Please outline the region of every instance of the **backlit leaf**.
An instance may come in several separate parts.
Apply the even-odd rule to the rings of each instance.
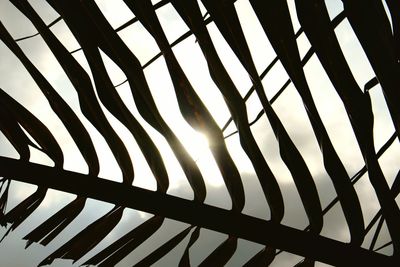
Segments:
[[[168,253],[180,243],[188,234],[192,228],[192,226],[190,226],[175,236],[159,247],[139,262],[134,265],[136,267],[141,267],[150,266],[155,263]]]
[[[232,200],[232,205],[235,210],[241,211],[244,206],[244,191],[239,172],[238,171],[226,148],[222,133],[217,124],[195,91],[178,62],[170,46],[158,20],[150,1],[125,1],[129,8],[135,13],[139,20],[154,38],[163,54],[173,83],[180,110],[186,121],[195,129],[203,133],[207,138],[209,142],[209,146],[224,180],[228,191]]]
[[[400,225],[400,211],[394,199],[391,195],[386,181],[377,159],[374,148],[373,133],[373,114],[369,96],[367,90],[364,95],[355,80],[344,57],[332,28],[329,22],[329,17],[324,2],[319,0],[311,1],[296,1],[296,6],[299,20],[307,36],[314,48],[327,74],[332,82],[346,109],[361,151],[364,157],[369,174],[370,181],[374,188],[387,220],[389,231],[393,240],[396,240],[396,248],[400,246],[400,230],[396,225]]]
[[[162,118],[156,106],[138,59],[134,55],[111,27],[98,8],[92,1],[85,1],[82,3],[87,10],[87,15],[92,19],[98,30],[99,46],[121,69],[127,77],[130,88],[137,108],[141,116],[153,127],[164,136],[166,140],[171,147],[181,166],[194,192],[195,199],[200,202],[204,201],[206,193],[205,185],[201,174],[197,166],[176,136]]]
[[[85,204],[86,199],[82,197],[77,197],[77,198],[64,207],[49,218],[37,227],[24,237],[27,241],[27,247],[34,242],[36,242],[46,246],[50,242],[68,225],[77,217],[82,210]]]
[[[43,260],[39,265],[40,266],[46,265],[52,263],[54,259],[59,258],[70,259],[74,260],[74,262],[78,260],[99,243],[103,239],[104,239],[120,220],[123,212],[123,208],[119,207],[114,207],[113,209],[103,216],[88,226],[80,232],[54,252]]]
[[[205,259],[199,264],[199,267],[205,267],[209,266],[222,267],[226,265],[226,264],[230,259],[236,250],[237,246],[237,238],[235,237],[230,236],[221,244]]]
[[[351,241],[356,245],[361,245],[364,238],[363,232],[364,228],[364,222],[360,203],[355,190],[352,185],[349,177],[344,166],[336,152],[318,112],[313,99],[304,74],[292,26],[289,10],[286,2],[275,0],[267,2],[258,0],[252,0],[251,3],[271,43],[302,99],[313,129],[323,155],[324,166],[332,181],[341,203],[345,217],[351,233]]]
[[[102,266],[113,266],[120,261],[140,245],[146,240],[160,228],[164,220],[165,219],[159,216],[155,216],[141,224],[110,245],[85,262],[83,265],[92,264]]]
[[[243,267],[261,267],[268,266],[271,264],[275,257],[276,249],[275,249],[271,247],[265,247],[255,255],[248,261],[246,263]]]
[[[181,267],[189,267],[191,266],[190,261],[189,250],[198,239],[200,235],[200,231],[201,229],[200,227],[196,227],[194,231],[193,231],[191,235],[188,243],[182,256],[178,266]]]
[[[188,0],[174,0],[172,3],[191,30],[195,35],[206,59],[208,64],[209,70],[211,76],[223,95],[225,100],[234,120],[239,132],[240,140],[242,146],[247,155],[250,159],[253,165],[267,200],[270,206],[271,214],[271,219],[275,221],[280,222],[283,216],[284,212],[283,200],[280,189],[274,176],[263,156],[259,148],[251,131],[247,116],[247,112],[245,103],[231,79],[221,61],[212,42],[202,18],[199,7],[196,1]]]

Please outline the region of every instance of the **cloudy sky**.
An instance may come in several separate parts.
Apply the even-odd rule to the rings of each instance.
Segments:
[[[146,78],[161,114],[196,161],[206,181],[207,187],[207,203],[229,209],[231,205],[223,180],[207,146],[207,139],[188,125],[180,114],[173,88],[164,60],[160,58],[145,69]],[[31,266],[36,264],[87,225],[110,210],[113,205],[93,200],[88,201],[82,213],[62,234],[46,247],[34,244],[24,251],[25,243],[22,239],[27,233],[73,199],[73,195],[50,190],[45,199],[36,211],[12,234],[6,237],[0,245],[0,263],[4,266]],[[46,124],[62,147],[65,158],[65,169],[87,174],[87,166],[67,131],[53,112],[32,78],[15,56],[0,41],[0,87],[26,107]],[[319,63],[317,57],[313,56],[305,68],[307,79],[318,109],[334,145],[350,176],[357,172],[364,164],[341,101]],[[323,167],[321,155],[301,100],[294,87],[290,85],[273,106],[289,134],[305,159],[317,185],[323,208],[335,197],[333,186]],[[94,141],[100,160],[100,177],[121,181],[122,175],[110,150],[102,137],[81,113],[76,92],[43,40],[38,36],[18,43],[29,58],[77,114],[88,130]],[[290,174],[280,157],[276,140],[267,120],[264,116],[251,129],[282,190],[286,209],[283,224],[302,229],[309,223]],[[222,127],[229,117],[229,112],[221,95],[209,76],[206,62],[195,39],[192,35],[173,49],[178,60],[196,91],[218,123]],[[193,195],[182,170],[165,140],[141,118],[133,102],[128,85],[124,84],[117,89],[124,102],[150,135],[159,148],[164,159],[170,179],[169,194],[191,199]],[[262,192],[251,164],[240,146],[238,135],[226,138],[226,144],[241,173],[247,199],[244,213],[266,219],[270,217]],[[275,55],[248,1],[240,0],[235,5],[257,69],[260,74],[273,59]],[[338,39],[355,78],[361,88],[374,76],[373,72],[348,22],[344,20],[336,30]],[[113,127],[124,141],[134,165],[135,175],[134,185],[154,190],[156,185],[150,170],[129,131],[103,108]],[[212,22],[208,28],[220,56],[239,91],[244,96],[251,86],[251,80]],[[143,65],[159,52],[156,43],[139,22],[118,33]],[[376,86],[371,92],[375,122],[375,146],[379,149],[394,131],[380,87]],[[0,0],[0,20],[15,39],[36,33],[35,27],[7,0]],[[141,259],[152,250],[187,226],[167,219],[159,231],[123,261],[119,266],[129,266]],[[152,215],[126,209],[122,220],[106,239],[74,266],[81,264],[100,250]],[[198,264],[216,247],[226,239],[225,235],[202,229],[200,238],[191,250],[191,259],[194,267]],[[173,42],[188,29],[170,4],[158,9],[157,14],[169,41]],[[342,212],[339,205],[325,216],[323,235],[337,240],[348,241],[349,236]],[[122,1],[95,0],[115,29],[134,16]],[[366,176],[355,186],[361,202],[366,224],[378,209],[378,203]],[[390,185],[397,173],[400,162],[400,148],[397,141],[379,161]],[[279,61],[263,81],[268,97],[272,98],[288,78]],[[227,266],[241,266],[263,246],[240,239],[237,251]],[[13,182],[11,188],[8,210],[36,190],[36,186]],[[51,28],[69,51],[80,47],[62,20]],[[31,0],[31,4],[47,24],[59,16],[44,0]],[[155,265],[159,266],[176,266],[188,241],[187,237],[176,249]],[[114,84],[124,81],[125,77],[121,70],[103,54],[109,74]],[[18,159],[18,155],[4,135],[0,132],[0,155]],[[271,266],[289,266],[299,261],[302,257],[281,253]],[[249,121],[253,120],[262,107],[254,95],[247,103]],[[325,0],[331,19],[342,10],[341,0]],[[36,149],[31,149],[32,154],[31,161],[52,166],[52,161]],[[297,39],[301,55],[305,54],[310,46],[304,34]],[[293,1],[288,0],[295,31],[299,28]],[[82,52],[72,54],[90,74],[88,65]],[[378,240],[377,246],[386,243],[388,239],[386,227]],[[52,266],[72,266],[72,261],[56,260]],[[230,133],[236,129],[232,124],[225,133]],[[363,245],[369,247],[370,235]],[[381,252],[391,253],[391,247]],[[0,237],[7,229],[1,228]]]

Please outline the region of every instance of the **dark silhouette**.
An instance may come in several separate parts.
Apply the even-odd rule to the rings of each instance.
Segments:
[[[331,21],[323,0],[295,0],[296,12],[301,28],[295,33],[286,0],[248,0],[277,55],[260,76],[257,72],[235,8],[235,0],[201,0],[207,12],[203,14],[197,0],[162,0],[153,6],[150,0],[123,0],[135,17],[117,29],[113,28],[93,0],[46,1],[61,16],[47,25],[26,0],[10,0],[15,7],[29,19],[57,60],[76,91],[82,113],[103,137],[122,171],[123,182],[119,183],[97,177],[100,169],[97,152],[91,138],[79,118],[19,47],[18,42],[38,35],[14,39],[0,22],[0,39],[25,67],[74,141],[89,168],[88,175],[63,170],[62,144],[58,143],[42,118],[38,118],[4,91],[0,89],[0,129],[19,154],[20,160],[0,156],[1,195],[0,200],[0,223],[8,228],[6,235],[20,225],[42,202],[49,188],[76,194],[77,198],[42,223],[25,236],[28,246],[34,242],[47,245],[73,221],[84,208],[87,197],[115,204],[109,212],[83,230],[42,261],[40,265],[50,264],[55,258],[78,260],[105,238],[120,221],[125,208],[140,210],[154,215],[84,263],[102,266],[114,266],[158,230],[166,217],[191,225],[155,250],[136,265],[150,266],[168,253],[186,237],[191,236],[178,266],[190,266],[190,248],[199,237],[201,227],[227,234],[228,238],[202,262],[200,266],[224,266],[235,252],[239,238],[262,244],[264,248],[247,261],[246,266],[268,266],[282,250],[305,257],[297,266],[312,266],[318,261],[337,266],[398,266],[400,249],[400,211],[395,199],[400,192],[400,175],[389,185],[378,160],[398,137],[400,122],[400,88],[399,24],[400,4],[396,1],[386,0],[388,14],[381,1],[343,0],[344,10]],[[232,210],[226,210],[205,204],[206,186],[199,168],[158,110],[143,70],[159,57],[163,57],[172,81],[180,112],[189,125],[206,136],[210,144],[209,148],[220,172],[232,203]],[[304,72],[304,66],[313,55],[317,57],[341,100],[365,163],[364,167],[351,177],[336,151],[318,111]],[[322,207],[314,177],[272,105],[291,82],[294,86],[303,103],[323,160],[324,167],[336,191],[336,198],[326,207]],[[265,114],[277,140],[280,156],[292,176],[310,225],[302,231],[281,224],[285,211],[283,195],[276,178],[250,128]],[[221,129],[196,92],[171,49],[190,35],[194,35],[207,63],[210,76],[223,96],[232,118]],[[194,199],[188,200],[166,194],[169,184],[169,177],[159,150],[137,118],[130,111],[115,88],[127,83],[140,116],[165,139],[176,157],[193,191]],[[239,135],[241,147],[250,160],[262,189],[272,218],[268,221],[242,214],[246,199],[241,175],[225,144],[225,139],[235,134]],[[363,49],[376,76],[361,89],[353,76],[333,30],[344,20],[349,22]],[[157,183],[157,191],[152,191],[132,186],[134,167],[124,143],[106,118],[101,105],[123,124],[135,139]],[[245,98],[241,96],[220,58],[206,26],[214,23],[253,83]],[[117,33],[135,23],[141,23],[159,47],[160,52],[143,66]],[[379,150],[375,152],[374,137],[374,116],[369,91],[380,83],[393,124],[395,132]],[[321,236],[325,214],[339,202],[352,239],[348,244]],[[375,191],[381,209],[371,221],[364,223],[363,213],[354,185],[366,172]],[[171,4],[190,30],[173,43],[169,43],[155,11]],[[272,99],[268,100],[262,80],[279,59],[290,78]],[[12,209],[6,210],[9,186],[12,180],[27,182],[38,186],[35,192]],[[51,31],[51,27],[62,19],[81,46],[78,50],[69,51]],[[106,54],[125,74],[127,80],[115,86],[111,81],[99,50]],[[254,92],[263,107],[254,121],[248,121],[246,102]],[[31,163],[29,147],[43,151],[54,163],[54,167]],[[384,221],[387,226],[391,241],[379,248],[374,247]],[[301,59],[296,40],[304,33],[312,46]],[[72,54],[82,49],[94,81]],[[362,248],[364,237],[376,226],[369,249]],[[382,255],[376,250],[393,245],[393,256]],[[232,121],[238,130],[229,134],[225,132]]]

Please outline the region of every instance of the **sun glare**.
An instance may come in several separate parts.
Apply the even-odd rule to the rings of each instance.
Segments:
[[[183,140],[182,140],[189,153],[196,162],[205,158],[210,154],[208,138],[203,134],[196,131],[193,132],[193,133]]]
[[[185,136],[180,138],[180,139],[190,155],[194,160],[202,173],[204,178],[207,185],[217,187],[222,186],[224,183],[217,165],[209,147],[209,141],[207,137],[203,134],[197,131],[190,130],[190,134],[185,135]]]

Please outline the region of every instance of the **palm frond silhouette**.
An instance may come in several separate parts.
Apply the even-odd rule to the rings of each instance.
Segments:
[[[51,111],[69,135],[87,167],[88,173],[65,169],[65,145],[45,117],[35,115],[31,108],[14,97],[11,88],[0,88],[0,131],[19,155],[18,159],[0,154],[0,224],[6,228],[2,241],[39,210],[51,189],[74,194],[76,198],[32,228],[24,237],[29,248],[34,242],[46,246],[62,236],[65,231],[86,210],[88,199],[100,200],[114,205],[107,212],[80,231],[36,264],[43,265],[51,264],[55,259],[70,259],[83,265],[110,266],[119,265],[151,266],[180,246],[181,250],[176,263],[180,266],[192,266],[198,243],[206,229],[225,235],[223,241],[198,262],[198,266],[223,266],[231,264],[243,239],[263,246],[241,261],[244,266],[267,266],[279,263],[282,251],[298,255],[304,258],[295,266],[313,266],[318,262],[339,266],[397,266],[400,261],[400,212],[396,199],[400,191],[399,165],[394,160],[389,173],[380,158],[397,147],[400,122],[400,81],[399,24],[400,4],[396,1],[380,1],[342,0],[343,9],[332,18],[324,0],[295,1],[229,0],[163,0],[155,3],[149,0],[130,0],[118,1],[135,16],[120,27],[113,26],[104,9],[94,0],[47,1],[48,7],[58,16],[49,23],[27,0],[9,0],[13,7],[37,32],[26,36],[14,36],[6,25],[0,22],[0,37],[5,49],[19,61],[32,78]],[[318,185],[319,181],[298,140],[288,117],[296,117],[293,100],[289,99],[288,89],[304,107],[304,127],[310,130],[307,139],[318,147],[314,152],[336,195],[328,201],[322,201],[324,192]],[[320,109],[324,94],[334,97],[343,112],[342,123],[347,126],[346,137],[356,144],[354,153],[363,163],[356,172],[338,151],[337,133]],[[205,68],[199,68],[213,83],[212,88],[224,102],[222,109],[211,105],[182,62],[179,51],[187,41],[195,46]],[[52,83],[34,62],[25,47],[38,37],[57,61],[70,86]],[[179,118],[191,131],[201,133],[208,142],[206,167],[201,165],[169,119],[160,103],[179,111]],[[365,61],[374,74],[363,77],[362,84],[355,76],[351,57],[346,53],[337,31],[344,23],[359,42],[358,50],[365,55]],[[261,72],[240,8],[245,5],[252,13],[252,18],[262,30],[258,33],[265,49],[277,53],[270,62],[263,60],[265,69]],[[168,218],[184,223],[184,227],[152,246],[152,250],[136,262],[128,263],[124,259],[165,228]],[[159,52],[143,61],[122,32],[139,26]],[[115,126],[117,121],[124,129],[142,157],[156,188],[152,191],[133,184],[139,168],[127,140]],[[262,197],[257,203],[263,215],[259,217],[248,215],[250,192],[246,174],[240,167],[239,157],[247,159]],[[324,235],[329,223],[326,214],[340,203],[349,243]],[[285,219],[291,211],[287,191],[282,185],[289,179],[307,221],[306,227],[300,230]],[[102,169],[106,168],[93,131],[105,142],[121,173],[122,182],[116,182],[114,177],[99,178]],[[206,170],[213,165],[226,193],[229,210],[207,201],[212,178]],[[174,157],[175,167],[185,178],[193,198],[170,194],[173,179],[167,157]],[[371,216],[366,214],[356,182],[368,179],[379,209]],[[159,83],[156,90],[162,90],[173,96],[173,103],[158,98],[147,70],[157,64],[163,64],[160,70],[168,77],[170,85]],[[172,10],[186,30],[172,42],[159,13],[166,9]],[[20,182],[36,185],[37,190],[10,209],[6,205],[13,196],[12,184]],[[135,226],[121,219],[128,209],[154,214]],[[68,49],[54,29],[61,22],[80,48]],[[284,83],[273,95],[266,80],[280,65]],[[379,109],[386,109],[394,133],[388,138],[387,130],[376,126]],[[220,43],[224,44],[244,76],[235,78],[220,48]],[[53,162],[52,166],[33,162],[32,151],[39,151]],[[106,238],[121,224],[128,225],[129,230],[112,242]],[[329,79],[332,88],[316,88],[314,81]],[[116,82],[110,70],[111,63],[125,79]],[[275,145],[277,156],[272,160],[265,138]],[[324,78],[306,68],[310,61],[322,71]],[[63,92],[68,90],[77,97],[77,104],[67,101]],[[382,93],[384,101],[378,106],[373,94],[376,90]],[[286,115],[274,105],[278,101],[285,104]],[[222,122],[217,110],[223,110],[229,115]],[[388,139],[377,146],[377,134]],[[273,161],[278,161],[284,172],[278,171]],[[166,156],[160,142],[172,152]],[[237,80],[248,81],[246,90]],[[236,141],[238,149],[232,149],[231,139]],[[383,236],[389,238],[379,245],[378,239]],[[391,247],[392,255],[380,251]],[[100,249],[98,245],[109,242]]]

